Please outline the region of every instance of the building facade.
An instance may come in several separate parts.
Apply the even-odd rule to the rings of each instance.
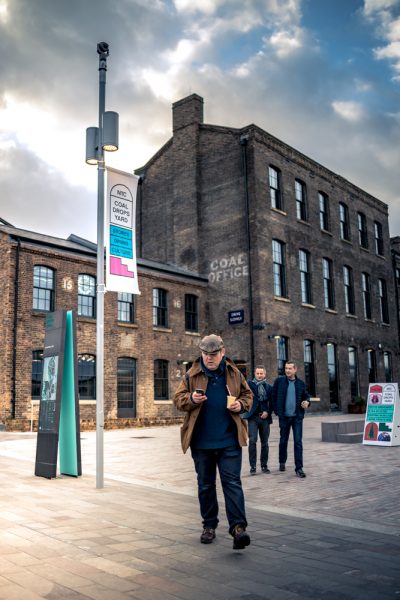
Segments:
[[[77,317],[77,341],[81,427],[93,428],[95,424],[96,400],[96,246],[74,236],[63,240],[22,230],[0,220],[0,274],[2,282],[0,289],[0,304],[3,310],[0,325],[1,355],[0,384],[0,421],[9,429],[23,429],[36,428],[41,386],[46,314],[57,309],[74,310]],[[181,420],[170,399],[185,370],[185,363],[198,354],[198,343],[207,319],[207,279],[187,270],[142,259],[138,261],[141,296],[135,296],[110,292],[105,294],[104,343],[104,403],[105,427],[172,422]]]
[[[258,363],[265,363],[269,380],[281,373],[288,358],[298,362],[300,375],[305,378],[312,394],[320,398],[319,409],[345,409],[353,397],[365,395],[370,381],[395,381],[399,379],[399,359],[398,320],[395,304],[389,300],[395,296],[395,284],[390,246],[387,205],[253,124],[241,129],[205,124],[203,120],[203,98],[193,94],[173,104],[173,136],[145,166],[135,172],[141,176],[137,217],[142,235],[138,253],[144,258],[170,263],[208,275],[210,309],[208,330],[222,334],[231,358],[247,366],[248,373]]]

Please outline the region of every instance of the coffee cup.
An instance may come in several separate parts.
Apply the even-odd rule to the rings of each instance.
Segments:
[[[228,408],[236,401],[236,397],[231,395],[227,395],[227,408]]]

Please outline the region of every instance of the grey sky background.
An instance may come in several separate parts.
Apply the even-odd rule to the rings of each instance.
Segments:
[[[98,58],[96,47],[99,40],[109,42],[106,109],[120,113],[120,151],[107,155],[107,165],[130,172],[144,164],[171,136],[171,103],[191,93],[199,93],[205,100],[205,122],[236,127],[254,123],[388,204],[391,236],[400,235],[400,0],[113,0],[0,0],[0,216],[17,226],[65,238],[71,233],[96,241],[97,169],[85,164],[85,128],[98,123]]]

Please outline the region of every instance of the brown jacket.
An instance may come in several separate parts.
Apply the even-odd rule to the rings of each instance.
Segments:
[[[197,359],[185,376],[179,385],[173,399],[174,403],[178,410],[186,412],[184,422],[181,428],[181,441],[183,452],[186,452],[190,444],[195,424],[203,404],[195,404],[191,399],[191,393],[198,388],[207,390],[208,378],[201,368],[200,359]],[[241,402],[244,412],[248,410],[252,403],[253,395],[244,377],[234,363],[230,359],[226,358],[226,368],[225,373],[227,386],[231,395],[235,396]],[[247,423],[239,417],[239,413],[230,413],[236,424],[238,432],[238,441],[241,447],[247,446]]]

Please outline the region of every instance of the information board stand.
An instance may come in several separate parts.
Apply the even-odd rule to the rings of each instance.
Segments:
[[[75,318],[72,311],[59,310],[49,314],[46,319],[45,345],[43,355],[43,369],[35,468],[35,475],[50,478],[56,477],[58,448],[60,448],[60,472],[65,475],[78,476],[82,474],[81,467],[80,430],[77,365],[76,334]]]
[[[400,445],[400,410],[399,389],[397,383],[375,383],[369,385],[368,395],[363,438],[363,444],[385,446],[393,446]]]

